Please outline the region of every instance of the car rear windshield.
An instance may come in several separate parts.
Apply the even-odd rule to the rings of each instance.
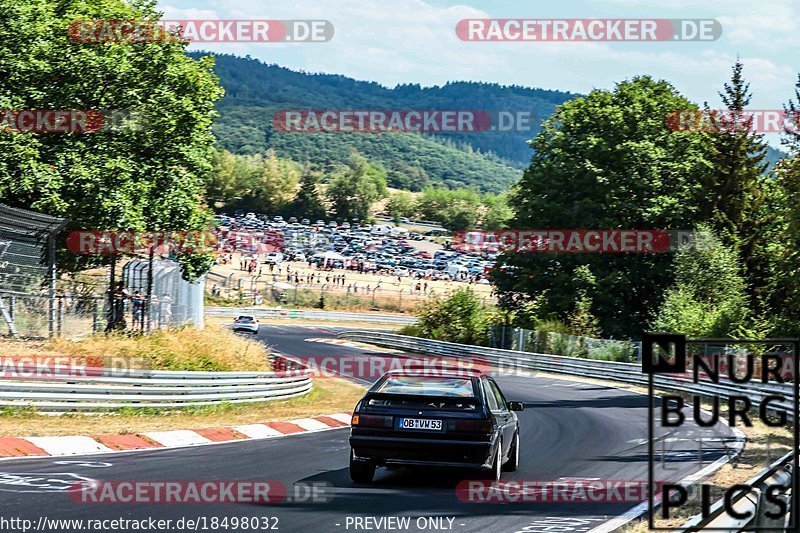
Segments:
[[[236,322],[252,322],[254,321],[254,317],[250,316],[239,316],[236,320]]]
[[[404,376],[389,376],[378,388],[375,392],[387,394],[401,394],[433,396],[474,397],[474,392],[471,378],[448,377]]]

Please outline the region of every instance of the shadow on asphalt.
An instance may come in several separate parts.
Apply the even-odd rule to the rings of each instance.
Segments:
[[[532,408],[577,408],[581,407],[600,408],[616,408],[647,409],[648,405],[648,398],[645,396],[638,396],[618,395],[592,398],[572,399],[566,399],[537,402],[524,402],[525,409]]]
[[[410,488],[445,489],[454,492],[457,485],[460,481],[470,479],[477,479],[477,474],[467,470],[435,468],[418,469],[414,468],[377,468],[373,483],[368,484],[358,484],[350,481],[348,468],[324,472],[297,481],[306,483],[323,482],[338,488],[368,487],[381,488]]]
[[[656,465],[662,462],[679,463],[698,462],[698,452],[689,450],[667,450],[663,457],[660,450],[656,450],[653,460]],[[635,454],[637,455],[619,456],[598,456],[591,459],[592,461],[605,462],[632,463],[639,462],[646,464],[648,461],[648,454]],[[700,468],[705,466],[728,454],[725,450],[719,449],[717,450],[704,450],[702,453],[702,464],[697,466]]]
[[[469,502],[460,500],[456,494],[456,487],[461,480],[476,478],[469,476],[469,472],[450,469],[435,469],[425,470],[401,468],[390,470],[383,468],[377,469],[374,483],[364,484],[351,482],[347,468],[324,472],[298,480],[294,483],[329,483],[334,489],[333,497],[326,503],[303,502],[282,504],[278,506],[319,511],[322,505],[329,512],[345,515],[362,515],[399,514],[419,516],[434,513],[447,516],[458,517],[503,515],[508,516],[530,516],[532,511],[559,516],[615,515],[629,509],[633,504],[628,502],[614,503],[602,502],[558,503],[535,501],[499,502],[495,501]],[[510,475],[504,475],[503,480],[509,481],[513,479]]]

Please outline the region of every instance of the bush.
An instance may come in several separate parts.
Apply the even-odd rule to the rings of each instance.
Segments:
[[[408,324],[405,325],[397,331],[397,334],[401,335],[417,337],[422,337],[422,331],[420,326],[416,324]]]
[[[422,304],[419,310],[419,332],[424,337],[444,341],[476,345],[484,345],[488,338],[490,325],[488,308],[481,303],[471,288],[466,287],[455,290],[447,297],[443,299],[436,297]]]
[[[685,248],[678,251],[674,260],[676,283],[668,290],[655,318],[650,325],[653,330],[681,333],[693,337],[735,337],[737,333],[750,325],[754,319],[749,309],[745,282],[742,272],[743,268],[735,251],[727,247],[707,228],[700,226],[699,231],[707,235],[700,249]]]

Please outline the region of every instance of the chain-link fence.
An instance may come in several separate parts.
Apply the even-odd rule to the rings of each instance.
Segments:
[[[6,317],[7,332],[13,336],[37,338],[52,336],[76,337],[113,330],[124,330],[136,332],[146,332],[150,330],[189,323],[203,327],[203,281],[192,284],[182,279],[180,266],[175,261],[161,260],[154,261],[151,299],[147,299],[148,260],[130,260],[122,266],[122,289],[108,293],[108,275],[95,282],[95,292],[81,294],[72,287],[59,287],[58,293],[51,299],[46,289],[37,293],[0,290],[0,306]],[[53,301],[52,322],[50,318],[50,301]]]
[[[338,282],[333,278],[337,273],[321,272],[312,276],[306,275],[300,276],[303,282],[285,281],[286,276],[263,275],[246,278],[212,272],[207,275],[206,292],[212,302],[223,305],[283,305],[296,307],[354,311],[373,311],[413,313],[421,303],[435,296],[444,296],[462,284],[452,283],[449,289],[435,289],[428,286],[425,280],[409,280],[402,283],[375,283],[346,281]],[[495,298],[480,294],[479,299],[486,305],[495,304]],[[313,280],[305,282],[310,276]]]
[[[66,225],[66,220],[0,204],[0,326],[5,326],[0,333],[16,337],[76,336],[111,330],[147,331],[154,328],[190,323],[203,327],[203,279],[193,284],[182,279],[180,266],[175,261],[154,259],[151,277],[149,260],[131,259],[122,265],[122,277],[117,279],[118,270],[113,266],[125,262],[125,256],[117,256],[107,274],[79,272],[57,276],[56,240]]]
[[[55,291],[55,236],[65,225],[65,220],[0,204],[0,314],[10,336],[27,335],[38,336],[41,329],[53,335],[57,329],[58,307]]]
[[[46,294],[17,293],[2,291],[0,298],[11,321],[6,320],[7,333],[13,336],[30,337],[34,338],[52,336],[74,337],[104,330],[106,323],[104,312],[105,298],[98,296],[79,296],[57,295],[53,298],[53,321],[50,320],[50,297]]]
[[[181,267],[177,262],[169,260],[152,260],[152,277],[150,273],[150,262],[145,260],[131,260],[123,266],[123,280],[126,291],[121,294],[117,293],[113,295],[114,304],[109,309],[109,321],[118,328],[123,327],[136,331],[146,331],[153,329],[190,323],[199,327],[203,327],[203,317],[204,277],[191,284],[182,278]]]
[[[612,361],[629,362],[640,360],[641,348],[641,343],[632,341],[593,338],[549,331],[541,331],[505,326],[498,326],[493,328],[490,337],[490,347],[530,352],[552,354],[573,357]]]

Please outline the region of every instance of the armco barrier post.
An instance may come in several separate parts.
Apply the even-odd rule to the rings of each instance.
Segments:
[[[99,310],[100,306],[97,300],[94,300],[94,304],[92,314],[92,332],[99,332]]]
[[[49,337],[53,337],[54,333],[55,305],[55,296],[57,275],[56,262],[56,249],[55,238],[52,234],[48,239],[47,245],[48,249],[48,315]]]
[[[774,494],[769,498],[766,490],[761,490],[756,517],[751,526],[755,528],[780,530],[786,527],[788,517],[780,513],[774,501],[779,499],[792,513],[791,505],[790,496],[785,493],[781,494]],[[780,470],[771,478],[765,482],[766,486],[775,485],[791,486],[792,482],[791,463],[787,469]]]
[[[63,296],[58,296],[57,317],[57,336],[62,336],[63,326]]]

